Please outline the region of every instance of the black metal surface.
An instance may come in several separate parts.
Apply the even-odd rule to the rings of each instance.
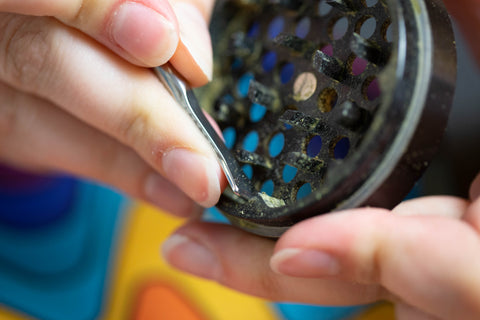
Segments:
[[[218,1],[211,26],[216,63],[213,83],[197,92],[203,106],[209,110],[222,129],[234,130],[236,137],[232,149],[238,161],[252,169],[251,181],[259,192],[267,184],[275,186],[267,198],[276,202],[246,201],[228,192],[223,195],[217,207],[235,224],[255,233],[268,236],[278,236],[291,225],[306,218],[336,210],[365,205],[391,207],[401,201],[433,156],[445,127],[454,90],[455,72],[455,48],[449,20],[442,5],[436,1],[351,0],[305,1],[237,1]],[[252,150],[245,150],[244,142],[253,131],[258,137],[258,146]],[[265,115],[259,119],[251,117],[253,103],[265,107]],[[270,146],[279,136],[284,145],[280,151]],[[285,166],[297,172],[292,178],[284,179]],[[310,195],[303,194],[305,185],[311,189]],[[294,70],[289,79],[287,71]]]

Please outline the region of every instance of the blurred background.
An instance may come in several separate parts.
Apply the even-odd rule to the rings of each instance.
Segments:
[[[422,182],[424,194],[447,194],[468,197],[468,190],[471,182],[480,170],[480,74],[478,65],[474,60],[458,28],[454,27],[457,44],[458,63],[456,92],[445,135],[438,155],[424,175]]]

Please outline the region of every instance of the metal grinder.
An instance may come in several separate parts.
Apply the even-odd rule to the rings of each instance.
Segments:
[[[215,65],[212,83],[195,91],[199,104],[211,114],[222,129],[226,144],[242,172],[248,178],[253,189],[261,195],[253,200],[242,197],[227,188],[216,207],[234,224],[252,233],[277,238],[292,225],[312,216],[360,206],[391,208],[401,201],[420,177],[435,154],[445,128],[453,97],[456,77],[456,50],[451,24],[443,4],[437,0],[236,0],[220,1],[216,4],[211,25]]]

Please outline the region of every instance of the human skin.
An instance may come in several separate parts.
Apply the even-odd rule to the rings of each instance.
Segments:
[[[169,94],[150,69],[168,62],[193,86],[203,85],[211,79],[212,55],[207,23],[214,0],[78,0],[74,1],[58,0],[0,0],[0,162],[14,167],[42,172],[67,172],[105,183],[180,216],[188,216],[201,211],[200,206],[209,207],[216,203],[226,182],[215,156],[208,143],[190,119]]]
[[[163,244],[163,255],[170,264],[186,272],[215,281],[230,288],[276,301],[288,301],[326,305],[352,305],[387,300],[395,303],[397,320],[460,319],[480,319],[480,219],[480,174],[471,185],[469,199],[445,196],[426,197],[403,202],[391,211],[375,208],[362,208],[318,216],[299,223],[291,228],[277,241],[254,236],[231,226],[192,221],[179,229]],[[450,0],[444,2],[457,20],[476,57],[480,61],[480,39],[477,32],[480,26],[480,0]]]
[[[217,201],[225,181],[213,153],[206,142],[148,68],[169,62],[193,85],[202,85],[211,75],[211,55],[206,24],[213,3],[207,0],[175,1],[155,0],[122,1],[0,0],[0,62],[0,160],[10,165],[37,171],[66,171],[103,182],[179,215],[188,216],[199,210],[197,203],[209,207]],[[171,264],[188,272],[211,279],[238,290],[272,299],[336,305],[363,303],[386,299],[396,303],[399,319],[479,319],[480,300],[478,278],[480,239],[480,178],[472,184],[470,199],[446,197],[422,198],[401,204],[392,211],[367,208],[316,217],[296,225],[277,242],[247,234],[230,226],[192,222],[180,229],[165,245],[165,255]],[[459,22],[476,55],[480,57],[476,34],[480,17],[478,0],[449,0],[446,4]]]

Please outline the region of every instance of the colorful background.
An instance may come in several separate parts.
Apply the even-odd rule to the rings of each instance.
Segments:
[[[47,177],[30,175],[2,167],[0,173],[0,320],[41,319],[51,320],[128,319],[144,320],[149,319],[176,320],[251,319],[267,320],[280,319],[290,320],[311,319],[392,319],[392,306],[384,305],[364,307],[334,308],[275,303],[237,293],[211,282],[188,276],[169,267],[160,256],[160,244],[183,221],[141,203],[133,202],[118,193],[98,185],[64,176],[51,176]],[[205,214],[206,219],[216,219],[216,212],[210,211]]]
[[[143,204],[135,202],[107,188],[66,176],[33,176],[0,166],[0,320],[22,320],[31,319],[54,320],[88,320],[92,319],[119,320],[127,319],[198,320],[272,320],[334,320],[339,319],[370,320],[393,320],[393,307],[387,304],[364,307],[334,308],[288,304],[279,304],[240,294],[215,284],[180,273],[167,266],[160,256],[161,242],[182,222]],[[459,50],[459,63],[457,93],[443,145],[437,158],[430,167],[421,183],[422,194],[448,194],[466,196],[470,182],[478,171],[480,131],[478,102],[480,98],[480,73],[466,50],[461,35],[456,33]],[[207,219],[216,215],[209,211]]]

